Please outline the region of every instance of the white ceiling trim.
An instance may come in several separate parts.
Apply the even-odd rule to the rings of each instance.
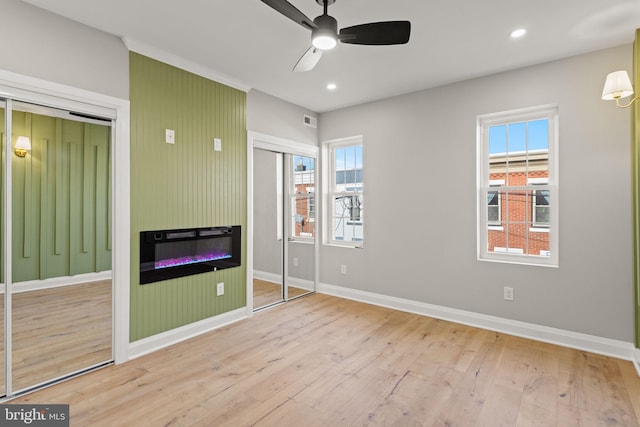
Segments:
[[[247,92],[252,88],[251,86],[220,73],[202,65],[135,39],[126,36],[121,38],[128,50],[138,53],[151,58],[176,67],[236,89]]]

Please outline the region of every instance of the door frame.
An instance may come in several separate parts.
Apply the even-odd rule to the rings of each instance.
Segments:
[[[116,364],[129,361],[130,271],[130,151],[130,104],[129,100],[119,98],[15,73],[0,69],[0,97],[20,101],[37,104],[109,118],[113,120],[113,131],[111,148],[112,164],[112,210],[113,226],[112,237],[113,241],[112,268],[113,292],[113,357]],[[5,269],[9,284],[11,279],[11,266],[7,265]],[[10,247],[10,239],[5,239],[5,253]],[[10,190],[4,196],[10,198]],[[5,234],[8,226],[5,223]],[[11,149],[7,143],[7,149]]]
[[[246,315],[250,318],[253,314],[253,239],[254,234],[253,225],[254,221],[253,214],[253,168],[254,164],[253,151],[254,148],[272,151],[287,154],[300,155],[314,158],[318,161],[319,147],[262,133],[249,130],[247,134],[247,224],[246,239],[247,243],[246,260],[246,293],[247,297],[246,304]],[[316,234],[314,258],[315,268],[314,276],[315,288],[317,289],[319,282],[319,261],[320,245]]]

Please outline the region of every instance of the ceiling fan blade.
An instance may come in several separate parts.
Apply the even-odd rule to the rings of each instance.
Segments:
[[[278,12],[292,20],[302,26],[310,30],[317,28],[312,19],[309,18],[294,6],[286,0],[260,0]]]
[[[304,72],[312,70],[316,65],[319,61],[322,56],[323,51],[312,46],[306,51],[296,64],[293,69],[294,72]]]
[[[341,42],[350,44],[369,45],[387,45],[404,44],[408,42],[410,37],[411,23],[408,21],[386,21],[384,22],[377,22],[358,25],[341,29],[339,33],[339,38]]]

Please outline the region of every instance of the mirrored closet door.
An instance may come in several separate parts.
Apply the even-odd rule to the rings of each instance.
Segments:
[[[287,274],[285,282],[287,299],[292,299],[315,291],[315,280],[316,266],[315,259],[316,237],[316,211],[315,182],[316,176],[315,159],[311,157],[289,154],[284,154],[286,166],[285,171],[285,180],[288,193],[288,199],[284,206],[289,215],[286,225],[288,235],[286,252],[287,256]]]
[[[314,292],[316,288],[316,265],[317,253],[315,184],[316,180],[316,161],[314,157],[262,148],[253,148],[253,309],[258,310]]]
[[[5,130],[6,119],[8,115],[7,100],[0,98],[0,143],[1,147],[0,158],[0,237],[0,336],[0,396],[6,396],[5,379],[5,362],[6,350],[5,331],[7,326],[5,321],[6,305],[6,277],[7,271],[5,264],[6,231],[7,225],[5,215],[5,196],[6,174],[5,165],[6,161],[5,156],[5,152],[10,150],[5,145],[7,144],[6,129]]]
[[[112,155],[112,120],[7,99],[4,105],[3,158],[3,206],[3,239],[10,239],[10,244],[3,244],[2,268],[5,334],[3,343],[5,371],[4,394],[17,394],[113,361],[112,246]]]
[[[253,155],[254,164],[253,173],[253,305],[253,309],[260,309],[284,301],[283,272],[284,267],[283,209],[283,167],[282,154],[266,150],[253,148]]]

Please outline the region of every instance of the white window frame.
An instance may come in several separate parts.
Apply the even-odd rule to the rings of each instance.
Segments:
[[[557,105],[540,106],[477,116],[477,257],[479,261],[487,261],[542,266],[557,267],[559,258],[559,214],[558,157],[559,111]],[[495,191],[495,187],[491,187],[489,177],[489,128],[493,126],[538,120],[547,119],[549,124],[548,175],[546,184],[535,182],[533,178],[528,181],[527,185],[520,187],[502,186],[500,191],[519,190],[548,190],[550,195],[550,223],[548,228],[549,236],[549,256],[544,256],[533,254],[519,254],[511,250],[503,252],[496,251],[488,252],[488,230],[495,227],[489,224],[487,204],[488,192]],[[534,231],[542,231],[539,227]]]
[[[364,171],[364,147],[362,134],[350,137],[326,141],[322,142],[322,179],[323,201],[322,211],[323,219],[323,243],[326,245],[331,245],[356,248],[362,248],[364,243],[364,222],[361,217],[357,222],[362,224],[363,230],[363,239],[360,241],[352,241],[338,240],[334,238],[333,227],[333,219],[334,199],[337,195],[350,196],[360,196],[364,201],[364,185],[360,186],[360,190],[353,190],[338,192],[334,191],[336,187],[335,176],[335,149],[350,146],[362,146],[363,156],[363,173]]]

